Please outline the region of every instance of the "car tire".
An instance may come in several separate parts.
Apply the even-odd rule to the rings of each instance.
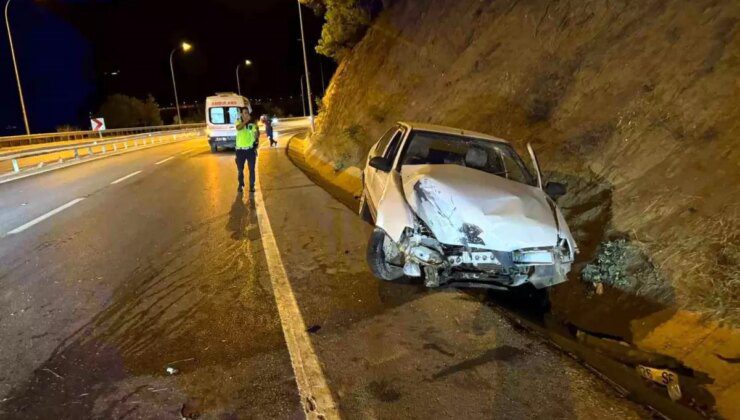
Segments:
[[[370,224],[374,225],[374,221],[371,213],[368,206],[366,196],[363,191],[360,199],[359,208],[359,214],[361,219],[366,222]]]
[[[539,316],[550,311],[550,305],[549,288],[538,289],[528,283],[526,283],[511,289],[513,296],[518,302],[517,307],[521,310],[531,315]]]
[[[369,241],[367,249],[367,262],[372,273],[381,280],[390,281],[396,280],[403,277],[403,268],[392,265],[386,261],[384,246],[387,241],[392,241],[382,229],[376,228],[371,235]]]
[[[212,153],[216,153],[218,151],[218,147],[215,143],[211,143],[210,145],[210,149]]]

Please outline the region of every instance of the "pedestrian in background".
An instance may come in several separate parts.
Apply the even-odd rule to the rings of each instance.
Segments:
[[[257,152],[259,141],[259,130],[256,124],[252,122],[250,112],[248,108],[241,108],[241,117],[236,120],[236,155],[235,159],[237,167],[238,177],[238,192],[242,192],[244,188],[244,174],[243,174],[245,162],[247,163],[249,172],[249,191],[254,193],[255,189],[256,175],[255,170],[256,166]]]
[[[273,130],[272,121],[270,117],[266,115],[262,115],[261,119],[263,123],[265,126],[266,134],[270,141],[270,146],[273,147],[277,146],[277,142],[275,141],[274,136]]]

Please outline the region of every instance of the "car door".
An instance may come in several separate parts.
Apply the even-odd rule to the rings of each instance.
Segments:
[[[386,187],[391,172],[386,172],[373,168],[374,172],[372,179],[370,181],[368,190],[370,194],[370,198],[375,207],[382,197]],[[382,150],[380,146],[376,152],[378,156],[382,156],[392,162],[395,162],[400,145],[406,131],[401,127],[396,127],[392,133],[386,146]]]
[[[373,201],[377,195],[372,190],[375,178],[378,172],[378,170],[369,165],[370,160],[374,157],[382,155],[398,129],[398,126],[394,126],[389,129],[371,149],[368,155],[365,170],[363,171],[364,177],[364,186],[366,194],[366,198],[369,199],[371,208],[374,208],[377,202]]]

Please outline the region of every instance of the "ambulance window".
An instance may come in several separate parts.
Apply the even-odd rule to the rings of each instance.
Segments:
[[[210,122],[213,124],[225,124],[225,117],[224,108],[220,107],[216,107],[214,108],[210,108],[209,110],[210,118]]]
[[[240,114],[240,108],[236,107],[213,107],[208,110],[211,124],[235,124]]]
[[[230,118],[228,123],[235,124],[240,114],[240,109],[236,107],[230,107],[229,109],[228,107],[229,118]]]

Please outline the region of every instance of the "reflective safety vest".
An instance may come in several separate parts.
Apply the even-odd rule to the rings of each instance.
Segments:
[[[240,130],[237,130],[236,139],[236,149],[249,149],[253,148],[255,143],[257,139],[257,129],[255,124],[250,123]],[[241,124],[241,119],[236,122]]]

